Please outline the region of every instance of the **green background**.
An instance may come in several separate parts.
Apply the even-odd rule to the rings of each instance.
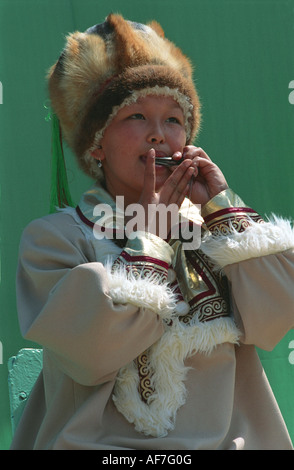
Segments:
[[[0,0],[0,81],[3,87],[0,99],[0,145],[1,225],[0,339],[3,350],[0,367],[0,449],[8,449],[11,439],[7,382],[7,360],[22,347],[32,346],[21,338],[18,326],[15,296],[15,275],[20,235],[25,226],[33,219],[48,213],[50,186],[50,125],[45,119],[47,112],[43,105],[47,98],[45,76],[49,67],[57,58],[63,47],[65,34],[76,29],[83,30],[92,25],[103,21],[108,12],[117,12],[134,21],[143,22],[155,19],[161,23],[168,37],[179,45],[195,64],[195,79],[202,102],[203,120],[201,132],[197,141],[222,168],[230,185],[247,203],[263,215],[273,213],[293,218],[294,132],[294,107],[289,100],[289,82],[294,79],[294,1],[272,0],[39,0]],[[294,366],[291,354],[294,348],[294,332],[290,332],[272,353],[259,352],[293,440],[294,438]],[[88,187],[90,181],[79,172],[68,149],[66,155],[70,185],[73,197],[77,202],[81,192]]]

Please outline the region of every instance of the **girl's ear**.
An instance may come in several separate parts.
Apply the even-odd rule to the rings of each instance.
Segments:
[[[105,158],[104,155],[103,150],[102,152],[102,148],[103,147],[99,146],[98,147],[91,151],[90,153],[93,158],[97,160],[103,160]]]

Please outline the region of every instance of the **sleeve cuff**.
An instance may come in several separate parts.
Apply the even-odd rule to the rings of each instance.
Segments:
[[[131,272],[134,277],[148,278],[155,280],[159,283],[166,282],[167,278],[168,269],[172,262],[173,250],[169,245],[169,244],[160,238],[148,232],[134,232],[133,238],[128,240],[127,244],[114,263],[113,268],[124,265],[127,271]]]
[[[201,250],[215,262],[217,267],[221,269],[228,265],[254,258],[279,253],[294,248],[294,232],[289,220],[283,219],[274,215],[265,222],[258,213],[244,204],[242,200],[230,189],[228,189],[219,194],[204,206],[202,213],[208,232],[204,238],[201,245]]]
[[[253,209],[245,205],[241,198],[231,189],[226,189],[210,200],[202,209],[202,215],[206,226],[209,231],[214,233],[227,234],[233,231],[242,232],[253,222],[261,222],[263,221],[260,215]]]
[[[176,307],[176,295],[168,285],[168,269],[172,262],[173,250],[164,240],[148,232],[135,232],[133,238],[128,240],[127,244],[113,264],[107,268],[110,288],[110,293],[112,300],[116,303],[130,303],[139,307],[148,308],[156,313],[163,319],[170,319]]]

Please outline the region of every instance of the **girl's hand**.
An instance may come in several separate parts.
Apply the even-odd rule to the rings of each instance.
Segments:
[[[172,167],[172,172],[158,192],[155,189],[156,178],[155,159],[155,153],[154,148],[150,150],[147,155],[143,189],[138,204],[143,208],[144,220],[140,220],[140,228],[151,232],[163,238],[167,237],[173,224],[178,222],[171,218],[178,216],[178,211],[188,193],[192,203],[204,205],[213,197],[228,187],[227,183],[223,174],[216,164],[214,164],[205,152],[201,148],[192,146],[186,146],[183,150],[182,156],[178,151],[174,158],[179,158],[184,157],[184,161],[178,166]],[[161,214],[166,220],[160,219],[160,210],[157,214],[154,210],[160,203],[166,207],[172,205],[174,211],[171,213],[166,211]],[[138,227],[134,226],[133,230],[138,230]],[[191,184],[193,184],[191,191]]]
[[[187,157],[170,175],[158,192],[155,191],[156,176],[155,161],[155,152],[152,148],[147,155],[143,189],[138,204],[143,207],[145,215],[145,229],[163,238],[167,237],[173,224],[172,217],[178,217],[178,211],[189,191],[189,185],[191,178],[195,171],[192,160]],[[154,210],[160,203],[166,207],[172,205],[173,209],[172,213],[166,211],[161,213],[166,220],[160,219],[160,215],[156,214]],[[153,214],[152,209],[149,204],[153,205]],[[155,214],[156,220],[154,219]]]
[[[183,156],[185,160],[191,161],[195,170],[193,177],[193,185],[191,193],[191,203],[204,205],[212,198],[222,191],[229,187],[223,174],[216,164],[213,162],[201,147],[187,146],[183,150]]]

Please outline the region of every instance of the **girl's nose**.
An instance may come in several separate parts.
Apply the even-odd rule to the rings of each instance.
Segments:
[[[155,124],[149,132],[147,138],[148,142],[155,144],[156,143],[162,143],[165,141],[165,137],[164,132],[162,128],[159,124]]]

